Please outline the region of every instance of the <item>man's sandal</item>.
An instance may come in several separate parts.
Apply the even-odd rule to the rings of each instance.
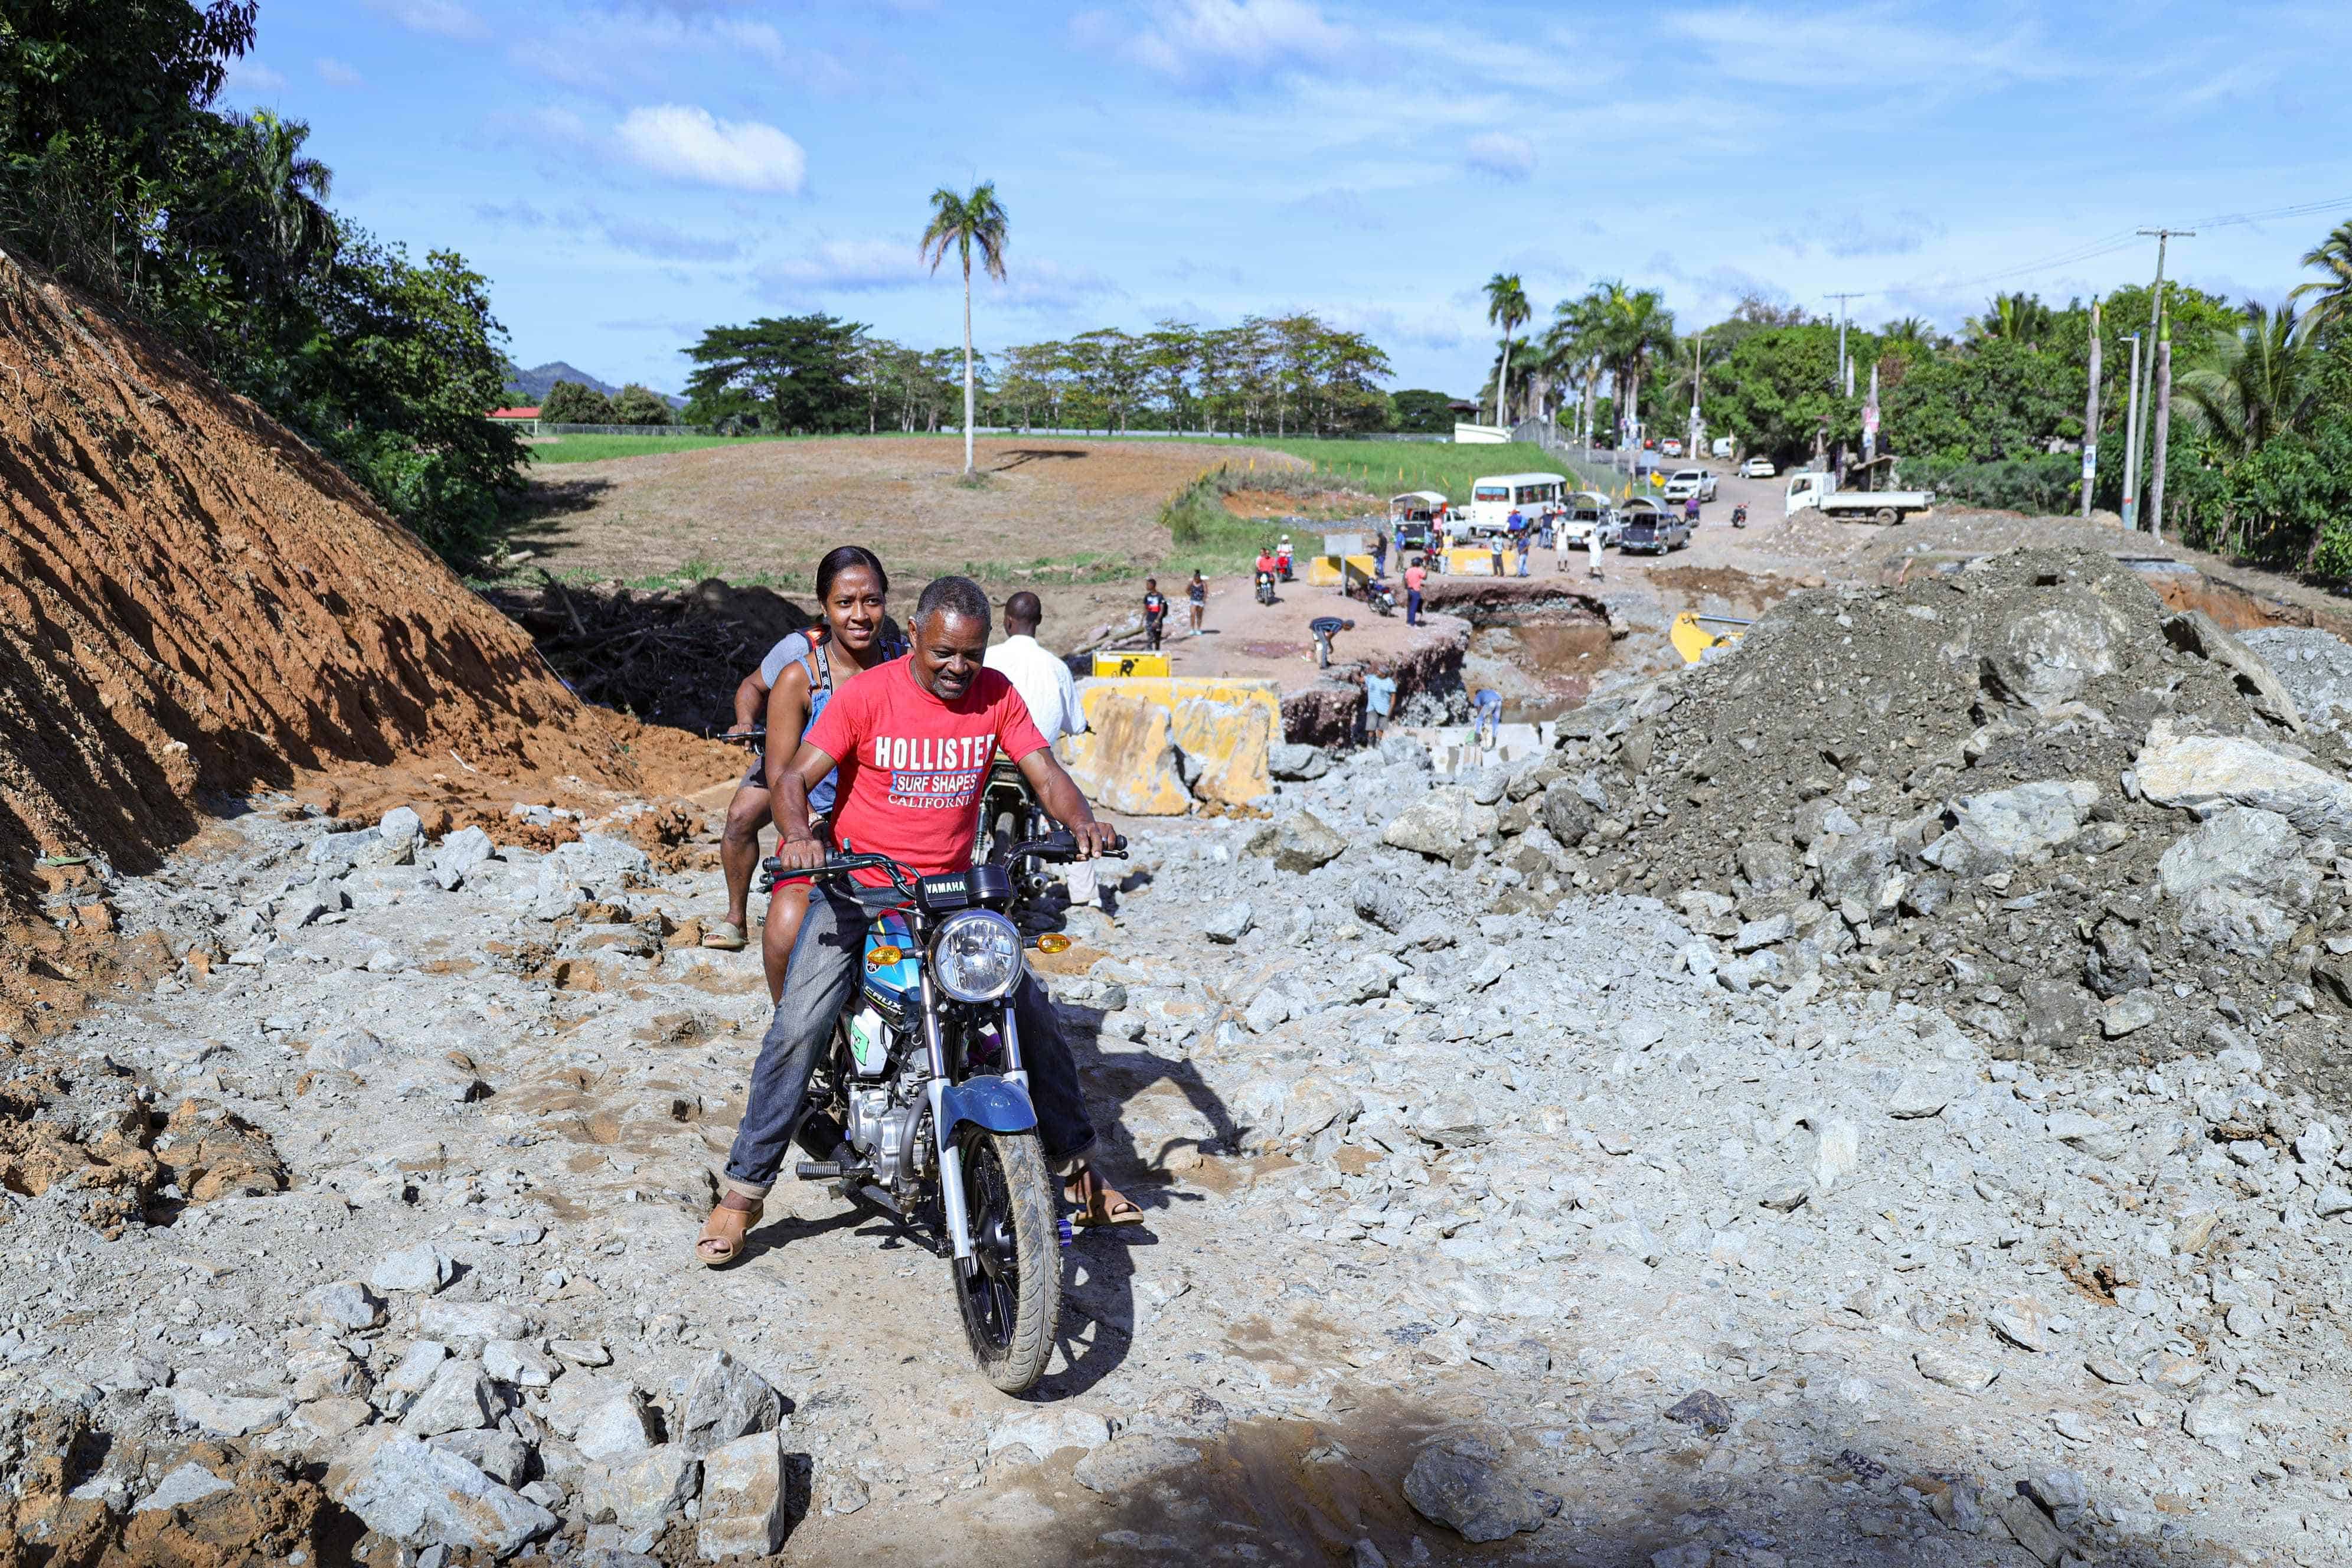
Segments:
[[[764,1202],[755,1201],[750,1208],[739,1210],[727,1206],[723,1202],[714,1207],[695,1246],[696,1259],[706,1268],[722,1268],[739,1259],[747,1233],[757,1226],[763,1215]]]
[[[718,921],[709,925],[700,940],[700,947],[726,951],[740,951],[746,946],[747,937],[742,927],[729,921]]]
[[[1111,1187],[1088,1167],[1072,1176],[1065,1184],[1065,1199],[1080,1206],[1080,1212],[1072,1221],[1074,1227],[1084,1228],[1115,1226],[1140,1225],[1146,1216],[1139,1205]]]

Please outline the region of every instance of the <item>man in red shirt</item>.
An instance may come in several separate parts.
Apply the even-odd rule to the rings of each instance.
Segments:
[[[1406,591],[1407,626],[1419,626],[1423,603],[1423,594],[1427,574],[1424,557],[1416,557],[1402,574],[1402,582]]]
[[[1013,759],[1047,812],[1076,837],[1081,858],[1093,858],[1114,838],[1050,751],[1008,678],[984,666],[991,615],[985,593],[966,578],[946,576],[929,584],[918,604],[909,656],[876,667],[837,689],[772,792],[779,860],[788,872],[817,869],[828,852],[809,828],[806,789],[838,767],[833,832],[843,852],[883,854],[927,876],[969,866],[982,784],[998,749]],[[781,1166],[815,1062],[856,979],[867,918],[855,901],[825,886],[815,892],[789,959],[782,995],[754,1065],[747,1104],[726,1165],[726,1195],[704,1228],[697,1257],[710,1266],[733,1261]],[[1044,1150],[1092,1223],[1135,1223],[1141,1211],[1087,1170],[1081,1156],[1095,1141],[1069,1047],[1050,998],[1031,974],[1014,994],[1015,1017]],[[833,1158],[832,1148],[809,1148],[814,1159]]]

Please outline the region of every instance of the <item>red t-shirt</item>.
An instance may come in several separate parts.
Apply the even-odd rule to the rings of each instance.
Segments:
[[[1423,588],[1426,575],[1425,569],[1417,564],[1407,568],[1402,576],[1403,583],[1408,591],[1418,592]]]
[[[877,667],[840,687],[804,737],[804,743],[837,760],[835,837],[845,851],[887,855],[925,875],[940,874],[970,865],[979,792],[993,754],[999,748],[1016,762],[1047,745],[1010,679],[994,669],[982,669],[960,700],[948,703],[916,682],[907,657]]]

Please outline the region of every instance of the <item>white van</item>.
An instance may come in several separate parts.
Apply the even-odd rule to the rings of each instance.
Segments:
[[[1532,528],[1545,514],[1563,509],[1569,485],[1568,478],[1559,473],[1523,473],[1475,478],[1467,514],[1467,532],[1473,536],[1506,533],[1508,515],[1516,508]]]

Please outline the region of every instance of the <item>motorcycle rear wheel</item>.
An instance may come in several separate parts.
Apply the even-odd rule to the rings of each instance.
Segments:
[[[967,1123],[957,1135],[973,1258],[949,1263],[962,1321],[978,1367],[994,1386],[1012,1394],[1028,1391],[1043,1374],[1054,1347],[1063,1287],[1055,1182],[1034,1133],[995,1133]]]

